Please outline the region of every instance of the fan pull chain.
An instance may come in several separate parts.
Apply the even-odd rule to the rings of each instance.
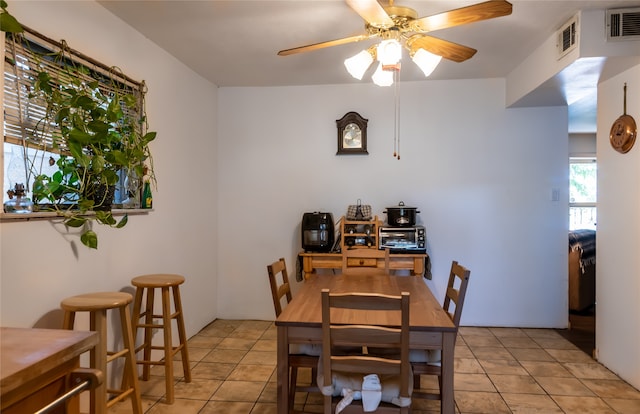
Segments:
[[[394,158],[400,160],[400,130],[399,107],[399,71],[394,71],[395,101],[395,110],[394,133]]]

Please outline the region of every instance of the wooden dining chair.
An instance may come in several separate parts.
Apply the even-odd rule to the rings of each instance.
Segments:
[[[366,411],[378,413],[409,413],[410,408],[413,377],[408,357],[409,349],[409,293],[403,292],[398,296],[366,293],[331,293],[327,288],[321,291],[322,303],[322,356],[319,370],[318,383],[324,396],[324,414],[331,414],[340,403],[343,389],[362,391],[364,377],[373,374],[377,374],[381,384],[381,401],[375,411]],[[394,349],[382,356],[376,356],[365,353],[349,353],[335,352],[340,347],[362,347]],[[355,399],[343,409],[342,413],[363,413],[365,401]],[[355,315],[363,315],[365,320],[379,322],[364,324]],[[340,315],[342,319],[337,324],[332,315]],[[345,319],[350,320],[355,324],[345,324]]]
[[[348,275],[355,274],[380,275],[386,275],[390,274],[390,268],[389,249],[381,250],[374,247],[370,248],[355,248],[345,249],[342,253],[342,274]],[[379,264],[380,259],[384,259],[382,268]]]
[[[414,396],[429,399],[441,399],[441,382],[442,370],[440,364],[440,360],[441,350],[429,351],[418,351],[412,350],[410,358],[414,376]],[[447,313],[453,322],[457,331],[459,327],[465,298],[470,275],[470,270],[461,265],[457,261],[453,261],[451,267],[443,308]],[[421,387],[420,375],[437,375],[439,384],[439,393],[419,391]]]
[[[307,346],[303,346],[299,344],[291,344],[289,351],[289,359],[290,375],[289,396],[288,401],[290,413],[294,413],[295,395],[296,392],[320,392],[316,383],[317,369],[320,352],[319,347]],[[283,309],[283,298],[286,298],[286,304],[292,300],[292,294],[287,272],[286,263],[284,258],[280,258],[279,260],[267,266],[269,279],[276,317],[280,315]],[[301,368],[307,368],[311,370],[311,377],[310,384],[298,386],[297,382],[298,376],[298,370]]]

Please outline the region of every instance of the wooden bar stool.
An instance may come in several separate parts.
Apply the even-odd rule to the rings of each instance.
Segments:
[[[139,328],[144,329],[143,343],[134,350],[137,355],[141,349],[143,353],[143,359],[138,359],[137,364],[143,365],[142,380],[149,380],[150,366],[155,365],[164,365],[165,369],[166,393],[166,403],[172,404],[174,400],[173,358],[176,353],[181,352],[181,356],[185,382],[191,382],[191,375],[182,307],[180,296],[179,287],[185,280],[184,276],[172,274],[152,274],[135,277],[130,281],[136,288],[133,313],[134,338]],[[161,289],[162,301],[162,314],[154,314],[154,292],[156,288]],[[163,346],[152,346],[152,335],[154,329],[163,329]],[[179,345],[174,347],[172,341],[172,319],[176,320],[179,338]],[[151,360],[151,350],[164,350],[164,360]],[[170,296],[171,289],[174,301],[174,313],[171,313]],[[146,305],[142,311],[143,296],[146,288]],[[162,323],[154,323],[154,319],[162,319]]]
[[[78,295],[64,299],[61,303],[61,307],[64,311],[63,329],[73,330],[76,312],[90,312],[90,330],[98,332],[100,339],[98,345],[90,351],[90,366],[103,372],[104,377],[107,378],[107,363],[123,357],[125,361],[120,389],[109,389],[107,380],[90,393],[91,407],[95,407],[96,414],[106,414],[107,408],[130,396],[134,414],[142,414],[141,398],[135,361],[134,349],[135,345],[132,334],[131,316],[128,307],[133,298],[130,294],[122,292],[97,292]],[[108,309],[119,309],[121,328],[123,340],[123,350],[113,352],[107,350],[107,313]],[[109,395],[115,396],[108,400]]]

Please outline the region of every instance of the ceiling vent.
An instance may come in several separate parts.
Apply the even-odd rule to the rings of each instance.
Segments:
[[[606,26],[607,40],[640,40],[640,8],[626,8],[622,9],[615,9],[607,10],[606,15]]]
[[[557,32],[557,43],[558,59],[560,59],[578,46],[579,40],[579,25],[578,14],[571,18],[571,19],[561,26],[561,27]]]

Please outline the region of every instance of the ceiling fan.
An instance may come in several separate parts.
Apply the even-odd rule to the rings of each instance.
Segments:
[[[279,51],[277,55],[284,56],[375,38],[379,38],[383,40],[392,39],[403,42],[412,55],[421,49],[455,62],[462,62],[472,57],[477,52],[473,48],[437,38],[427,34],[433,31],[508,15],[512,13],[512,5],[504,0],[493,0],[420,18],[414,9],[407,7],[394,5],[393,0],[389,0],[388,5],[383,6],[375,0],[345,0],[348,5],[365,20],[365,30],[364,34],[307,45]]]

